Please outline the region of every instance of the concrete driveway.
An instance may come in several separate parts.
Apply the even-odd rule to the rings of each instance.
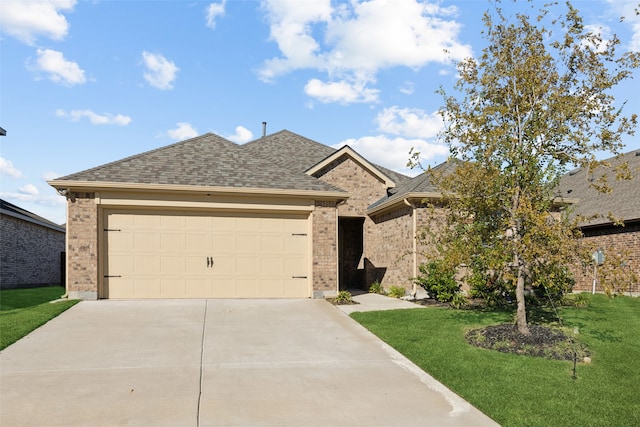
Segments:
[[[0,425],[5,426],[446,426],[479,426],[496,424],[387,346],[338,309],[321,300],[167,300],[161,301],[104,301],[82,302],[2,352],[0,356]]]

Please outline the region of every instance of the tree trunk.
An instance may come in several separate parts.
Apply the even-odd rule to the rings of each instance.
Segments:
[[[525,267],[522,260],[517,253],[514,256],[514,262],[517,267],[516,295],[517,307],[517,324],[519,332],[524,335],[529,335],[530,333],[527,322],[525,295]]]

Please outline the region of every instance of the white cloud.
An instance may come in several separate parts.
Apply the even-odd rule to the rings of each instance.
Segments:
[[[331,146],[336,149],[346,145],[348,145],[371,162],[405,174],[411,176],[418,175],[421,171],[418,169],[411,169],[407,166],[410,156],[409,152],[412,148],[421,153],[421,157],[424,161],[435,160],[444,161],[448,153],[448,148],[440,144],[431,143],[422,139],[389,138],[381,135],[379,136],[368,136],[356,139],[348,139],[338,144]]]
[[[0,197],[18,205],[22,203],[34,203],[37,205],[58,208],[66,206],[66,199],[58,195],[43,195],[38,193],[32,194],[26,191],[22,193],[22,190],[28,190],[23,187],[16,192],[0,192]],[[61,223],[60,219],[56,218],[56,223]],[[52,218],[41,214],[38,214],[46,218]],[[32,210],[31,208],[20,206],[26,209]],[[60,214],[61,219],[65,217]],[[30,186],[28,185],[24,187]]]
[[[183,140],[195,137],[199,135],[198,131],[189,124],[190,123],[182,122],[177,123],[177,128],[167,131],[167,135],[171,138],[175,140]]]
[[[49,74],[49,79],[56,83],[71,86],[79,84],[83,84],[86,82],[85,71],[80,68],[76,62],[68,61],[61,52],[49,49],[37,49],[36,53],[38,56],[35,66],[33,67],[35,71],[41,71]]]
[[[55,40],[60,40],[67,36],[69,25],[62,12],[71,12],[77,0],[40,0],[36,1],[20,0],[1,0],[0,5],[0,27],[2,31],[15,37],[24,43],[31,45],[35,43],[38,35],[43,35]]]
[[[228,136],[227,139],[234,142],[241,144],[245,143],[253,139],[253,133],[245,127],[241,126],[237,126],[235,130],[235,134]]]
[[[155,54],[143,51],[142,55],[144,64],[147,69],[144,73],[145,80],[153,87],[163,90],[172,89],[173,87],[173,83],[176,78],[177,73],[180,69],[172,61],[168,60],[161,54]]]
[[[597,25],[594,24],[590,25],[585,25],[585,30],[595,35],[601,39],[600,43],[597,41],[592,42],[582,41],[583,45],[589,45],[597,52],[602,52],[606,49],[606,45],[610,40],[612,36],[611,34],[611,30],[608,26],[604,25]]]
[[[21,171],[14,167],[13,162],[2,157],[0,157],[0,174],[7,175],[12,177],[17,178],[21,177],[23,175]]]
[[[258,73],[263,81],[271,81],[280,76],[298,69],[314,69],[328,75],[330,81],[349,81],[353,87],[362,87],[374,81],[379,69],[395,67],[408,67],[417,69],[429,63],[449,64],[472,55],[470,46],[457,41],[461,25],[451,18],[458,12],[455,7],[440,7],[439,2],[425,3],[418,0],[355,0],[349,3],[339,3],[333,8],[330,0],[309,2],[272,0],[265,0],[263,4],[268,13],[271,39],[278,44],[281,56],[266,60]],[[343,97],[323,97],[321,102],[345,102]],[[363,98],[371,102],[377,101],[377,96]],[[307,91],[310,96],[316,93]]]
[[[110,124],[111,125],[126,126],[132,121],[131,117],[123,115],[119,113],[115,115],[108,113],[98,114],[90,110],[72,110],[68,112],[59,108],[56,112],[57,117],[67,118],[72,121],[76,122],[84,118],[88,118],[91,124],[98,125]]]
[[[411,95],[413,94],[415,90],[414,83],[409,81],[406,81],[399,89],[400,92],[406,95]]]
[[[631,38],[628,43],[628,49],[638,52],[640,52],[640,15],[635,11],[640,9],[640,3],[636,0],[608,0],[608,2],[611,6],[611,8],[618,17],[624,17],[623,24],[627,25],[632,33]]]
[[[223,0],[219,3],[212,3],[207,7],[206,12],[206,25],[211,28],[215,28],[216,24],[216,20],[218,17],[223,16],[225,12],[226,0]]]
[[[21,194],[35,196],[39,194],[39,190],[32,184],[27,184],[24,186],[19,188],[18,191]]]
[[[376,119],[379,130],[385,133],[396,135],[426,139],[435,137],[443,128],[443,118],[436,112],[429,114],[420,109],[402,108],[394,106],[385,109],[377,115]]]
[[[41,177],[44,181],[48,181],[53,180],[61,176],[59,173],[51,171],[46,171],[42,173]]]
[[[351,83],[346,81],[323,82],[317,79],[311,79],[305,86],[304,90],[307,95],[324,103],[338,102],[344,104],[374,102],[378,100],[379,90],[366,87],[366,83],[362,82]]]

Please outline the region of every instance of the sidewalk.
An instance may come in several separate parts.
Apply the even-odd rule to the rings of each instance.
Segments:
[[[399,299],[373,293],[362,293],[352,297],[353,300],[359,304],[347,305],[336,305],[339,309],[348,314],[355,312],[378,311],[384,310],[407,309],[426,308],[423,306],[412,302],[408,300]]]

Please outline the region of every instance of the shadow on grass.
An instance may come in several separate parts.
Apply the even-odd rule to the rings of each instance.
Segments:
[[[49,287],[44,287],[20,289],[9,289],[0,291],[0,311],[6,311],[36,306],[59,298],[65,293],[65,289],[60,286],[47,286]]]

